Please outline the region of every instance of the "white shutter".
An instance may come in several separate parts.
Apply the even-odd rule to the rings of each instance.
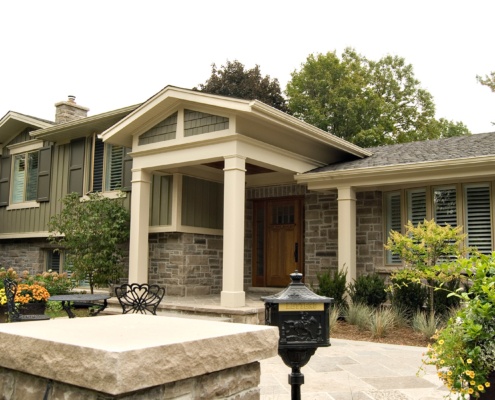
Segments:
[[[456,188],[438,188],[434,190],[434,213],[435,222],[439,225],[443,226],[448,224],[453,227],[457,227],[457,207]]]
[[[400,192],[386,193],[386,217],[387,221],[386,224],[386,228],[387,242],[391,230],[401,232],[402,223],[401,222],[401,199]],[[386,251],[387,264],[400,264],[401,260],[399,256],[391,253],[390,251]]]
[[[123,168],[124,148],[121,146],[108,145],[107,150],[107,158],[106,181],[106,190],[115,190],[123,187]]]
[[[490,254],[492,251],[491,213],[490,196],[490,189],[487,184],[482,186],[469,186],[465,187],[465,200],[466,204],[465,221],[465,233],[467,233],[467,243],[469,247],[474,247],[483,254]]]
[[[407,202],[408,214],[407,219],[412,222],[413,225],[417,225],[419,223],[423,223],[426,218],[426,189],[419,189],[415,190],[408,191],[407,198]]]
[[[25,183],[26,165],[25,154],[23,154],[14,156],[13,186],[12,191],[12,203],[20,203],[24,201],[24,189]]]

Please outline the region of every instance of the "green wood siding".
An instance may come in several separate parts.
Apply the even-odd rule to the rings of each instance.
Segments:
[[[182,225],[215,229],[223,229],[223,184],[199,179],[191,177],[185,176],[183,178],[182,205]]]
[[[61,201],[68,191],[70,152],[70,144],[60,146],[57,145],[52,148],[51,176],[49,180],[50,189],[49,200],[39,203],[41,207],[12,210],[7,210],[7,207],[0,207],[0,234],[11,234],[45,232],[48,230],[48,223],[51,217],[61,211]],[[128,195],[124,203],[127,209],[129,209],[130,199],[130,195]]]
[[[228,129],[229,127],[229,119],[225,117],[217,116],[200,112],[185,109],[184,114],[184,136],[186,137],[191,136]]]
[[[168,117],[152,128],[143,134],[139,136],[139,140],[138,144],[143,145],[162,141],[171,140],[176,138],[177,125],[177,121],[178,113],[176,112]]]
[[[150,219],[150,226],[162,226],[171,224],[172,200],[172,186],[173,180],[172,176],[167,176],[153,175],[152,182],[151,204]]]

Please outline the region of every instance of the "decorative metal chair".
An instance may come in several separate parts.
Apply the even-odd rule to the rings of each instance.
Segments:
[[[15,297],[17,290],[17,282],[8,278],[4,280],[4,286],[7,299],[7,304],[9,319],[10,322],[35,321],[51,319],[48,315],[36,315],[32,314],[28,315],[20,314],[15,302]]]
[[[132,283],[134,284],[124,284],[115,288],[115,293],[123,310],[123,314],[132,313],[152,314],[156,316],[156,311],[158,306],[165,294],[165,289],[157,285],[141,284]]]

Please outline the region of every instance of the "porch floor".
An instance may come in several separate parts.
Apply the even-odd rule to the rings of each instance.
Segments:
[[[280,292],[284,288],[250,288],[246,292],[246,296],[245,306],[236,308],[222,307],[220,303],[220,294],[187,297],[171,296],[165,296],[159,306],[157,313],[159,315],[165,315],[190,317],[199,318],[210,318],[221,321],[254,324],[264,324],[264,318],[265,306],[261,297],[274,294]],[[118,301],[114,296],[108,300],[109,306],[104,313],[120,313],[121,311]]]

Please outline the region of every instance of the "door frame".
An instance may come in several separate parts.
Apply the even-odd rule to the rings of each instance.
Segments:
[[[300,220],[298,224],[298,246],[299,262],[300,268],[299,272],[304,272],[305,253],[304,250],[304,196],[289,196],[284,197],[257,199],[253,199],[252,234],[252,287],[266,287],[268,272],[267,259],[268,259],[266,242],[268,237],[268,232],[269,222],[267,218],[269,214],[267,208],[275,203],[281,202],[294,201],[294,205],[299,208],[299,212]]]

